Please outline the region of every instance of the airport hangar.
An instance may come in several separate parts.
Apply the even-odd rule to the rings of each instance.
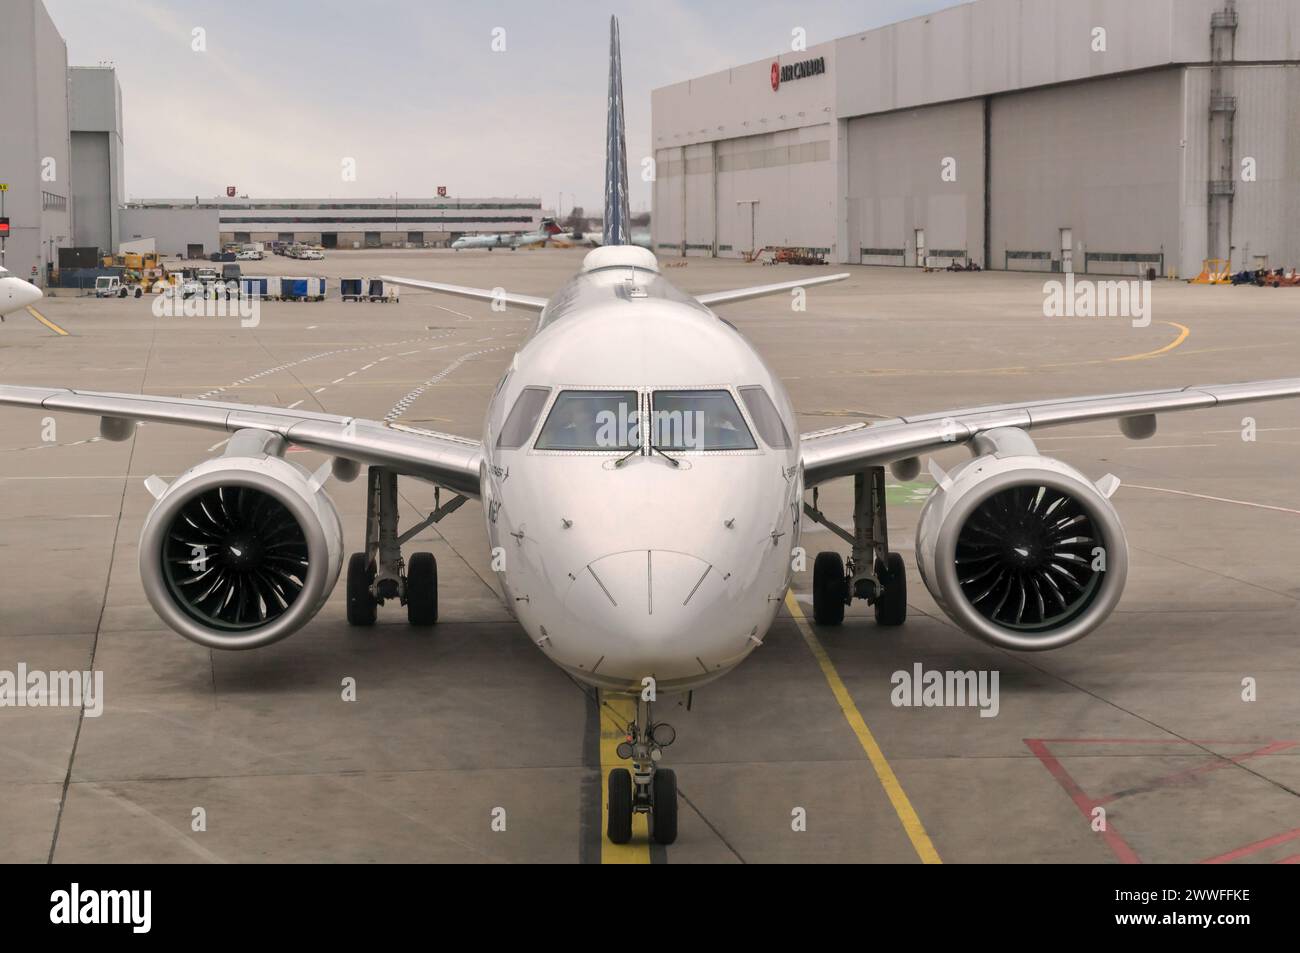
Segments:
[[[770,246],[810,248],[840,263],[944,266],[967,258],[993,269],[1196,276],[1206,258],[1230,259],[1233,269],[1300,265],[1300,0],[1093,0],[979,0],[971,3],[657,89],[652,93],[653,241],[657,254],[733,256]]]

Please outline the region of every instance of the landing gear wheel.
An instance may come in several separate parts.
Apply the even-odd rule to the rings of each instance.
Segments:
[[[415,553],[411,558],[407,569],[406,584],[408,620],[412,626],[431,626],[436,623],[438,614],[438,596],[437,589],[438,581],[436,560],[432,553]]]
[[[610,771],[608,778],[607,829],[607,837],[614,844],[625,844],[630,841],[632,833],[633,803],[633,788],[631,772],[624,768],[618,768]],[[674,807],[674,831],[675,829],[675,805]]]
[[[347,622],[355,626],[372,626],[377,620],[377,603],[371,592],[374,574],[366,554],[358,552],[351,555],[348,562],[346,586],[347,598]]]
[[[842,556],[835,552],[820,552],[815,559],[813,577],[813,598],[814,620],[818,625],[838,625],[842,623],[845,609],[847,584]]]
[[[677,837],[677,814],[678,800],[675,770],[659,768],[655,771],[652,781],[652,796],[653,810],[651,816],[653,841],[658,844],[667,845],[674,843]]]
[[[907,609],[906,574],[904,561],[900,553],[890,552],[884,561],[877,560],[875,567],[876,574],[883,590],[874,603],[875,620],[879,626],[900,626],[906,621]]]

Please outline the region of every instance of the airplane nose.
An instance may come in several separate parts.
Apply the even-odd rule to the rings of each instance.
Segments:
[[[41,300],[44,296],[40,288],[32,284],[28,284],[26,289],[22,290],[21,294],[27,296],[28,300],[23,301],[21,306],[24,307],[31,305]]]
[[[683,677],[709,671],[708,659],[717,654],[713,646],[744,640],[727,618],[728,576],[707,561],[685,553],[663,550],[632,550],[607,555],[592,561],[576,576],[565,601],[571,616],[608,634],[605,644],[609,647],[605,667],[633,667],[642,674],[656,674],[662,677]]]

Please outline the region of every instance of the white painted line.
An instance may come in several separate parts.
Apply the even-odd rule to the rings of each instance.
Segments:
[[[1300,510],[1290,508],[1219,497],[1165,488],[1127,483],[1121,485],[1130,488],[1166,493],[1216,502],[1226,503],[1254,508],[1300,515]]]

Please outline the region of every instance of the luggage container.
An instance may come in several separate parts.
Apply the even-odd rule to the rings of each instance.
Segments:
[[[280,300],[305,300],[308,295],[308,278],[281,277],[280,282]]]
[[[363,299],[364,295],[363,289],[366,287],[367,279],[359,278],[345,278],[340,280],[340,287],[341,299],[344,301],[359,301]]]
[[[373,278],[368,281],[367,298],[370,302],[379,301],[385,303],[398,300],[398,286],[386,283],[381,279]]]
[[[264,277],[257,277],[243,276],[240,281],[240,294],[246,297],[253,297],[264,298],[268,297],[268,279]]]

